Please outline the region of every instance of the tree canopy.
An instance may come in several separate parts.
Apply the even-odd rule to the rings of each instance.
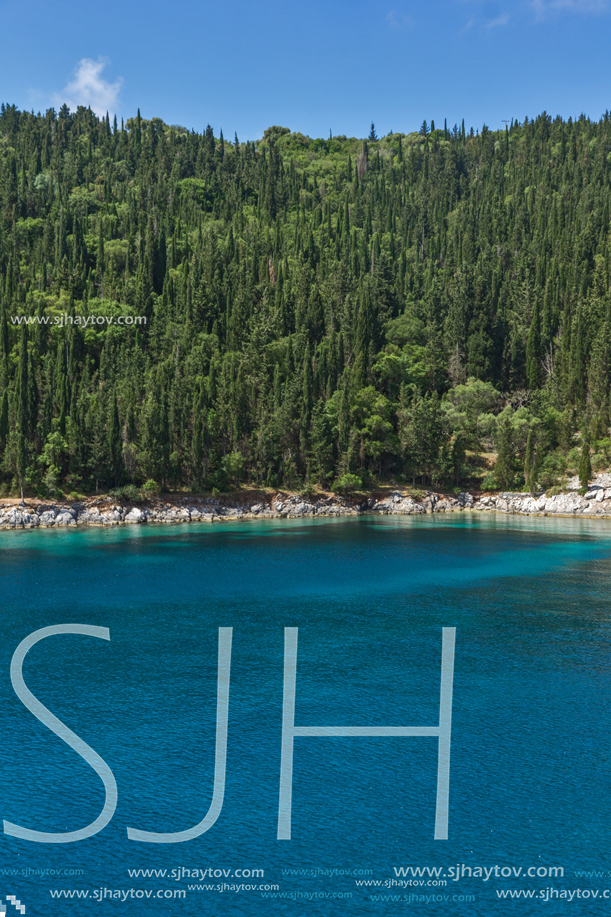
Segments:
[[[84,108],[35,115],[3,104],[0,110],[0,476],[4,492],[84,491],[130,483],[199,489],[239,483],[290,487],[301,481],[350,484],[400,476],[454,484],[466,474],[465,449],[501,448],[498,483],[509,487],[517,467],[551,484],[573,460],[578,431],[586,429],[597,456],[608,436],[611,377],[611,125],[608,112],[598,122],[538,116],[497,131],[422,127],[418,133],[377,136],[373,123],[367,140],[339,136],[317,140],[275,125],[257,142],[229,142],[209,126],[201,133],[138,116],[119,125]]]

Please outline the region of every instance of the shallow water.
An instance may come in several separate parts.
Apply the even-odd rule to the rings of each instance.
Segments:
[[[0,628],[1,817],[39,831],[73,831],[96,819],[104,803],[103,783],[87,763],[32,716],[15,695],[8,673],[16,645],[37,628],[74,622],[110,628],[110,643],[75,634],[50,637],[32,648],[23,668],[29,690],[108,762],[118,784],[118,804],[112,823],[91,839],[69,844],[37,844],[3,835],[0,862],[0,898],[16,894],[32,914],[290,914],[454,914],[604,914],[603,890],[611,888],[609,781],[611,521],[460,515],[449,517],[367,517],[333,520],[247,522],[232,524],[9,532],[0,533],[3,610]],[[296,738],[295,745],[291,841],[277,840],[285,627],[299,627],[296,725],[433,726],[438,722],[441,639],[443,627],[456,627],[449,831],[448,841],[433,840],[437,767],[436,738]],[[167,833],[188,828],[202,820],[213,796],[218,627],[233,627],[225,799],[219,819],[208,832],[186,843],[166,845],[128,841],[126,827]],[[439,886],[356,886],[355,875],[324,875],[324,870],[372,871],[359,881],[398,881],[395,867],[448,867],[465,863],[464,878]],[[185,899],[93,899],[94,890],[186,891]],[[182,869],[263,869],[264,877],[174,878],[169,873]],[[568,899],[498,899],[499,890],[582,891]],[[561,867],[565,876],[502,877],[500,868]],[[215,890],[222,883],[277,887],[294,898],[261,898],[268,889]],[[89,890],[88,899],[52,900],[49,889]],[[128,869],[167,869],[167,876],[130,877]],[[50,870],[83,870],[79,876],[24,874]],[[431,897],[431,901],[376,899],[380,895]],[[473,870],[499,866],[499,874],[480,877]],[[575,875],[593,869],[600,877]],[[310,897],[350,894],[351,898]]]

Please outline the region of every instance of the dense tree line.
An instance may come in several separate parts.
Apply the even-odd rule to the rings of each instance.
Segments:
[[[83,108],[35,115],[2,104],[0,117],[0,476],[4,492],[81,492],[154,481],[159,487],[224,488],[241,480],[287,488],[312,484],[355,487],[390,478],[455,485],[484,470],[481,453],[499,453],[496,468],[484,478],[485,486],[552,486],[579,463],[577,444],[586,449],[595,469],[608,464],[611,379],[611,124],[608,112],[598,121],[552,119],[545,114],[499,131],[423,126],[418,133],[377,138],[373,124],[367,141],[342,136],[316,140],[272,126],[258,143],[227,142],[208,126],[202,134],[139,116],[120,125]]]

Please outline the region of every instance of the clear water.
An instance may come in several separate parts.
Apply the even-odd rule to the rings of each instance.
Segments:
[[[601,521],[464,516],[251,522],[228,525],[10,532],[0,534],[2,597],[0,656],[0,816],[9,821],[42,831],[72,831],[96,819],[105,799],[101,780],[88,765],[30,714],[14,694],[9,677],[10,659],[19,642],[39,627],[72,622],[109,627],[111,643],[79,636],[56,636],[38,644],[27,657],[23,676],[34,694],[108,762],[118,782],[119,800],[114,819],[99,835],[72,845],[36,844],[0,835],[0,898],[17,894],[33,915],[176,915],[503,914],[607,914],[602,892],[611,887],[610,720],[611,523]],[[457,627],[448,841],[433,841],[437,755],[435,738],[304,738],[295,740],[292,841],[276,840],[283,684],[283,628],[299,627],[296,721],[298,725],[435,725],[438,719],[441,627]],[[126,826],[152,831],[180,831],[201,821],[211,801],[214,760],[218,627],[234,627],[225,802],[218,823],[198,839],[174,846],[129,842]],[[400,866],[564,867],[564,877],[449,879],[446,887],[366,888],[347,875],[289,875],[286,870],[369,869],[367,880],[392,880]],[[596,898],[498,899],[498,889],[600,890]],[[187,890],[183,900],[91,898],[100,889]],[[169,871],[181,869],[264,869],[264,878],[172,878]],[[188,890],[188,885],[275,885],[295,898],[263,898],[261,890]],[[49,889],[90,890],[89,899],[52,900]],[[168,869],[167,877],[131,878],[127,869]],[[377,895],[428,895],[431,901],[382,901]],[[27,871],[83,870],[77,877],[26,875]],[[304,895],[350,893],[352,898],[309,899]],[[455,895],[475,895],[474,901],[444,900]],[[575,875],[589,869],[602,872],[600,878]]]

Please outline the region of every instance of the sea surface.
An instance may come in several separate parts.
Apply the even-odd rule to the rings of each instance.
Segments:
[[[39,629],[67,623],[109,628],[110,641],[74,634],[51,635],[31,647],[22,672],[31,693],[105,761],[117,781],[118,801],[113,820],[95,836],[74,843],[48,844],[0,835],[0,899],[17,915],[10,894],[26,906],[26,917],[110,915],[404,915],[608,914],[611,883],[611,523],[603,520],[554,519],[457,514],[450,517],[365,517],[335,520],[253,521],[232,524],[2,532],[0,536],[0,816],[8,822],[40,832],[73,832],[95,821],[104,806],[104,783],[88,763],[25,708],[11,684],[11,659],[21,641]],[[284,629],[298,627],[296,726],[436,726],[439,720],[441,647],[443,627],[456,628],[448,840],[434,840],[438,740],[434,737],[296,737],[294,745],[291,840],[277,840],[283,697]],[[128,840],[127,829],[178,833],[200,823],[211,805],[214,778],[219,628],[233,628],[224,801],[215,825],[195,839],[169,845]],[[532,892],[535,897],[498,897],[508,892]]]

